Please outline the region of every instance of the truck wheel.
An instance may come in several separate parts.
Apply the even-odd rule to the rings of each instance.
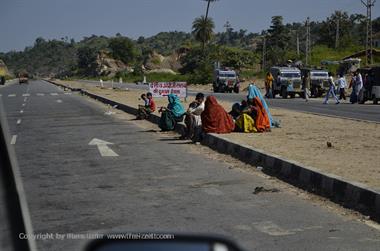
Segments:
[[[287,99],[288,95],[287,89],[286,88],[282,88],[281,91],[281,95],[283,99]]]

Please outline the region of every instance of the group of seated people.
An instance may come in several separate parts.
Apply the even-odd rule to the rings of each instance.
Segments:
[[[202,133],[215,133],[222,134],[234,132],[244,132],[248,133],[257,132],[266,132],[270,131],[271,127],[279,127],[278,123],[273,120],[268,107],[259,89],[252,83],[248,89],[248,94],[247,99],[233,105],[231,112],[226,112],[224,108],[219,104],[214,96],[209,96],[205,99],[204,93],[198,93],[195,98],[195,101],[191,102],[187,110],[185,110],[179,98],[174,94],[168,94],[168,107],[161,107],[159,111],[161,115],[159,126],[163,131],[167,131],[174,130],[177,124],[182,126],[181,139],[190,139],[194,142],[201,142]],[[139,106],[137,118],[142,119],[148,117],[155,109],[155,105],[152,96],[149,92],[145,98],[141,97],[145,102],[145,106]]]

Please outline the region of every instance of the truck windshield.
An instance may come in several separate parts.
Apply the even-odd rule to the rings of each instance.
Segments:
[[[286,73],[281,73],[281,77],[288,78],[297,78],[301,77],[300,73],[296,72],[284,72]]]

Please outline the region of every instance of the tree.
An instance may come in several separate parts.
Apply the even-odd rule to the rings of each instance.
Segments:
[[[78,67],[83,74],[92,76],[94,73],[95,66],[98,53],[99,52],[95,49],[88,47],[82,47],[77,50],[78,63]]]
[[[272,64],[278,64],[286,61],[286,51],[288,50],[289,46],[290,37],[289,32],[285,25],[283,23],[283,16],[272,16],[272,24],[268,30],[267,43],[267,60]]]
[[[132,40],[126,37],[122,37],[118,36],[120,37],[115,37],[110,40],[109,45],[110,50],[111,48],[113,59],[118,59],[127,64],[133,64],[136,59],[138,55],[137,51]]]
[[[205,16],[202,16],[197,18],[193,21],[192,28],[192,33],[197,41],[198,41],[202,43],[202,48],[204,48],[206,43],[210,41],[212,37],[213,33],[213,29],[215,28],[215,24],[211,18],[206,19]]]

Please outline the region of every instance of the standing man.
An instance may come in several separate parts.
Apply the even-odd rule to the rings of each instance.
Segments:
[[[330,85],[328,93],[326,94],[325,101],[324,100],[323,104],[328,104],[328,100],[330,95],[332,95],[335,99],[336,100],[336,104],[340,104],[340,102],[335,93],[335,85],[334,80],[332,76],[332,75],[331,71],[329,74],[329,83]]]
[[[304,77],[303,81],[304,97],[306,102],[308,102],[309,98],[310,82],[311,81],[310,72],[308,72]]]
[[[340,95],[339,100],[346,100],[345,89],[347,86],[346,80],[345,79],[343,75],[342,74],[337,76],[339,77],[338,82],[339,91]]]

